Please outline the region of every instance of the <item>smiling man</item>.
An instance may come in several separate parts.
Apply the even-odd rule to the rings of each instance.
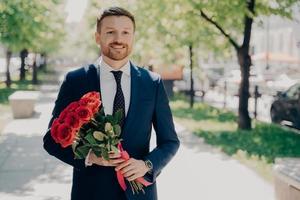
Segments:
[[[156,178],[178,150],[179,142],[174,126],[167,96],[160,76],[147,70],[134,65],[129,59],[134,40],[135,22],[133,15],[123,8],[111,7],[102,12],[97,21],[97,29],[95,35],[96,42],[101,50],[101,56],[95,63],[70,72],[66,76],[58,95],[49,125],[51,127],[52,122],[69,103],[77,100],[84,94],[90,91],[100,91],[102,103],[106,114],[113,114],[119,109],[123,110],[121,123],[122,129],[121,137],[124,148],[132,158],[126,161],[120,158],[119,154],[111,153],[109,162],[91,152],[85,160],[75,159],[71,147],[63,149],[52,139],[49,129],[44,138],[44,147],[47,152],[73,167],[73,181],[71,199],[76,200],[153,200],[157,200]],[[145,193],[133,194],[127,182],[142,177],[153,184],[144,188]],[[126,179],[127,190],[123,191],[118,183],[116,176],[116,171],[120,171]],[[157,145],[150,153],[149,149],[152,125],[155,129]]]

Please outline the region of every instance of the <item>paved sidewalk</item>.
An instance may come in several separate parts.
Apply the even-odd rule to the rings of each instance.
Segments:
[[[46,130],[56,96],[57,89],[57,85],[42,86],[42,95],[35,109],[36,113],[34,117],[30,119],[26,119],[14,120],[6,126],[3,132],[0,136],[0,199],[11,200],[64,200],[69,199],[72,176],[72,168],[50,156],[45,152],[42,146],[42,138]],[[189,133],[177,123],[176,126],[181,142],[181,147],[177,155],[165,169],[158,179],[159,200],[180,200],[184,199],[191,200],[274,200],[273,192],[273,185],[266,182],[259,177],[251,170],[234,160],[225,155],[220,153],[204,143],[201,139]],[[153,145],[156,137],[152,137],[152,143]]]

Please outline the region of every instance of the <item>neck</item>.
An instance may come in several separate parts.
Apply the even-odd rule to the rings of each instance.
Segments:
[[[125,59],[116,61],[117,60],[113,60],[103,55],[102,54],[102,58],[104,61],[106,63],[114,69],[117,70],[123,67],[128,61],[129,60],[127,56]]]

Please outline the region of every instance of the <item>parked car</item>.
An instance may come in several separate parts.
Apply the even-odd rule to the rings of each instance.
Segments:
[[[296,83],[284,92],[278,92],[273,103],[272,103],[270,112],[271,118],[273,123],[279,123],[283,121],[288,121],[292,123],[294,127],[300,129],[300,83]]]

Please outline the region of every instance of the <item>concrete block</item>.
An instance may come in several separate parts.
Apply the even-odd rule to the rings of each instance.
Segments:
[[[36,102],[37,101],[39,96],[39,92],[33,91],[17,91],[15,92],[9,96],[9,102],[11,106],[14,118],[29,118],[33,115],[34,111],[34,107]]]

